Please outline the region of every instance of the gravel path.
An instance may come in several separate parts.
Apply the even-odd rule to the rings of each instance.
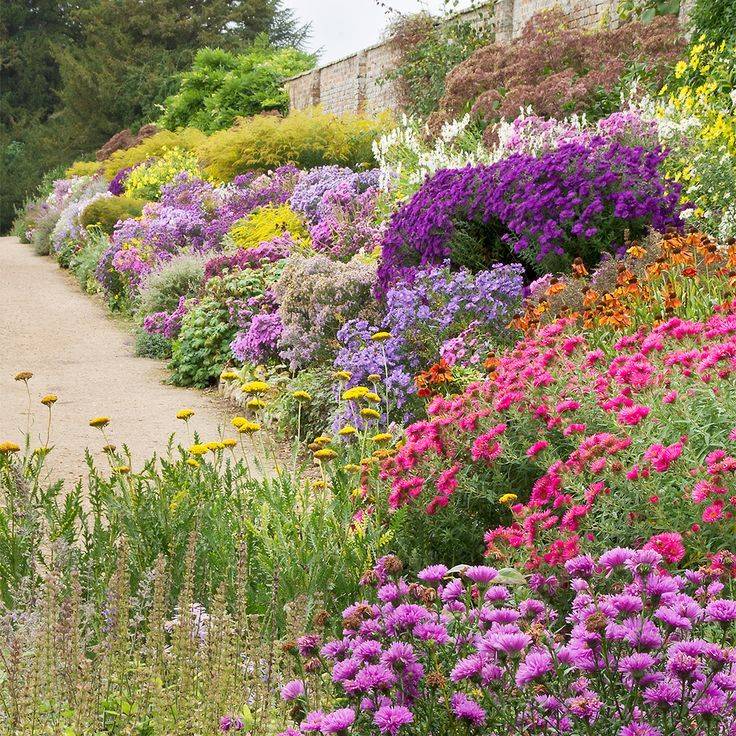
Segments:
[[[200,433],[204,441],[218,438],[221,426],[232,436],[229,420],[234,414],[217,395],[166,385],[166,368],[161,362],[134,356],[133,338],[128,329],[111,318],[101,301],[82,293],[71,276],[60,269],[52,259],[36,256],[31,247],[20,243],[17,238],[0,238],[0,441],[13,440],[21,444],[26,425],[27,398],[24,383],[13,380],[17,371],[31,371],[32,423],[31,435],[36,446],[45,440],[47,409],[39,403],[43,394],[54,393],[60,398],[54,407],[51,441],[55,448],[47,460],[55,476],[75,481],[84,471],[84,450],[89,447],[96,459],[102,457],[100,433],[87,425],[91,417],[104,414],[112,419],[107,431],[110,441],[120,446],[125,442],[131,449],[135,469],[155,451],[165,451],[169,435],[176,433],[175,440],[188,445],[186,426],[174,417],[179,409],[190,408],[196,413],[190,421],[191,429]]]

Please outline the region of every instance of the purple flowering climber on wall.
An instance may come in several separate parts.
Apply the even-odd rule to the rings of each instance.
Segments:
[[[471,222],[470,240],[475,242],[476,258],[498,261],[500,255],[523,258],[533,269],[543,272],[553,266],[564,265],[580,255],[588,264],[595,263],[603,252],[620,249],[627,231],[635,238],[650,226],[659,230],[679,225],[680,185],[666,180],[660,169],[667,152],[629,146],[599,137],[566,143],[537,157],[521,152],[492,164],[438,171],[392,218],[383,241],[382,261],[378,273],[377,294],[384,295],[389,285],[402,277],[411,277],[413,268],[454,260],[457,238],[463,234],[458,228],[459,221]]]

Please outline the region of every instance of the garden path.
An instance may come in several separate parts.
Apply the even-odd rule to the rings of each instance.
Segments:
[[[129,445],[135,470],[154,452],[165,453],[169,436],[175,432],[175,441],[189,445],[186,425],[174,417],[179,409],[190,408],[196,413],[190,421],[191,430],[200,433],[203,441],[217,439],[222,428],[233,433],[228,421],[234,414],[216,394],[165,385],[166,371],[162,362],[134,356],[132,336],[126,326],[111,319],[103,303],[82,293],[72,278],[51,259],[36,256],[30,246],[21,244],[17,238],[0,237],[0,441],[11,440],[21,443],[26,427],[27,396],[23,383],[13,380],[17,371],[31,371],[32,426],[31,434],[34,447],[45,441],[47,411],[39,399],[48,392],[59,395],[53,410],[51,441],[54,448],[47,461],[53,475],[74,482],[84,470],[84,449],[89,447],[96,460],[103,459],[101,434],[87,424],[92,416],[103,415],[112,418],[106,434],[116,446]]]

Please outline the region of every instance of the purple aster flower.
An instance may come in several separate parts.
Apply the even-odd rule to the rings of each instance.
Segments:
[[[607,571],[611,571],[613,569],[624,565],[635,554],[634,550],[626,548],[614,548],[604,553],[599,557],[598,564]]]
[[[415,720],[413,714],[404,706],[387,705],[378,709],[374,715],[374,723],[379,729],[382,734],[387,734],[394,736],[402,726],[412,723]]]
[[[474,701],[470,699],[463,693],[455,693],[451,699],[451,705],[453,713],[458,719],[466,721],[471,725],[476,726],[480,726],[484,724],[487,716],[486,711]]]
[[[298,699],[303,696],[305,692],[304,684],[302,680],[294,680],[285,684],[281,689],[280,694],[283,701],[288,702]]]
[[[736,621],[736,600],[726,599],[721,599],[710,602],[706,607],[705,614],[707,620],[717,622],[723,624],[727,624]]]
[[[439,584],[447,573],[449,569],[444,565],[437,564],[427,567],[418,573],[417,577],[425,583],[435,584]]]
[[[303,657],[311,656],[317,653],[321,640],[320,635],[306,635],[297,639],[297,647],[300,654]]]
[[[446,626],[441,623],[433,621],[419,622],[413,629],[413,634],[422,641],[433,641],[438,644],[446,644],[450,639]]]
[[[636,722],[622,727],[619,733],[619,736],[662,736],[662,732],[658,729],[648,724],[640,722]]]
[[[463,573],[463,575],[475,583],[481,585],[486,585],[498,576],[497,570],[492,566],[469,566]]]
[[[440,593],[441,600],[446,603],[452,601],[456,601],[464,595],[465,589],[461,580],[457,579],[453,579],[444,586]]]
[[[622,657],[619,661],[618,668],[620,672],[627,674],[637,680],[641,679],[649,668],[653,667],[658,660],[650,654],[643,652],[638,652],[633,654]]]
[[[668,708],[680,702],[683,694],[682,685],[671,679],[665,679],[652,686],[647,688],[644,692],[643,698],[645,702],[664,708]]]
[[[396,676],[389,668],[382,664],[368,664],[361,669],[355,676],[349,684],[345,683],[345,689],[352,693],[359,692],[370,692],[390,689],[396,682]]]
[[[531,682],[545,675],[553,669],[552,658],[548,651],[541,649],[529,652],[519,666],[516,673],[515,680],[517,686],[522,688]]]
[[[323,734],[345,734],[355,721],[355,711],[351,708],[343,708],[324,715],[321,721],[321,729]]]
[[[221,732],[240,731],[245,730],[245,724],[238,716],[226,715],[220,718],[219,725],[219,729]]]

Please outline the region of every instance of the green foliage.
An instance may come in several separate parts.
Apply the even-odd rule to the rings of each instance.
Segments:
[[[151,358],[161,360],[168,360],[171,356],[171,341],[163,335],[155,333],[150,333],[142,329],[137,329],[135,335],[135,353],[137,356]]]
[[[389,31],[392,44],[399,54],[399,63],[387,75],[387,79],[397,82],[402,106],[409,115],[425,118],[436,109],[445,89],[445,78],[450,71],[466,59],[477,49],[493,41],[494,35],[487,9],[479,11],[480,17],[471,21],[458,14],[459,0],[443,0],[443,11],[438,18],[425,12],[401,17]]]
[[[359,169],[373,166],[372,141],[390,126],[390,117],[386,115],[372,118],[349,115],[336,116],[313,109],[293,112],[286,118],[268,115],[239,120],[232,128],[212,134],[198,149],[207,175],[221,182],[229,182],[238,174],[253,170],[265,172],[291,162],[304,170],[326,164],[335,164]]]
[[[195,296],[199,290],[204,278],[206,258],[191,254],[182,254],[174,257],[146,276],[141,285],[137,309],[138,314],[142,317],[157,312],[171,312],[175,310],[182,295],[188,298]]]
[[[69,178],[77,176],[92,176],[96,174],[100,171],[102,164],[97,161],[77,161],[65,170],[65,176]]]
[[[696,33],[706,35],[709,40],[716,42],[736,43],[736,4],[731,0],[697,0],[690,14],[690,18]]]
[[[681,0],[620,0],[616,8],[617,15],[621,21],[626,22],[634,20],[639,21],[646,24],[652,21],[655,17],[663,15],[679,15],[681,4]]]
[[[101,226],[91,226],[81,248],[71,257],[69,266],[81,287],[88,293],[97,293],[101,287],[95,277],[95,272],[102,255],[109,245],[106,232]]]
[[[272,240],[287,233],[290,234],[295,243],[306,249],[309,247],[309,235],[304,224],[297,213],[287,205],[269,205],[260,208],[234,223],[228,234],[233,243],[238,247],[244,249],[253,248],[264,242]]]
[[[279,430],[289,437],[296,437],[298,432],[302,441],[311,439],[327,432],[331,419],[338,405],[335,389],[335,382],[329,371],[304,369],[297,372],[293,379],[288,381],[288,389],[281,393],[273,408],[273,412],[277,419]],[[299,402],[292,394],[296,391],[306,391],[311,397],[310,402]]]
[[[129,197],[105,197],[94,201],[84,209],[80,216],[80,223],[86,227],[98,225],[104,233],[109,234],[113,232],[115,224],[120,220],[141,216],[142,210],[149,200]]]
[[[269,44],[266,37],[259,36],[245,52],[237,54],[218,48],[204,48],[197,52],[191,69],[182,74],[179,91],[165,102],[165,111],[159,123],[169,129],[194,127],[207,132],[229,127],[238,116],[251,116],[271,109],[286,113],[288,106],[288,97],[283,87],[284,79],[307,70],[314,65],[314,57],[292,48],[278,49]]]

